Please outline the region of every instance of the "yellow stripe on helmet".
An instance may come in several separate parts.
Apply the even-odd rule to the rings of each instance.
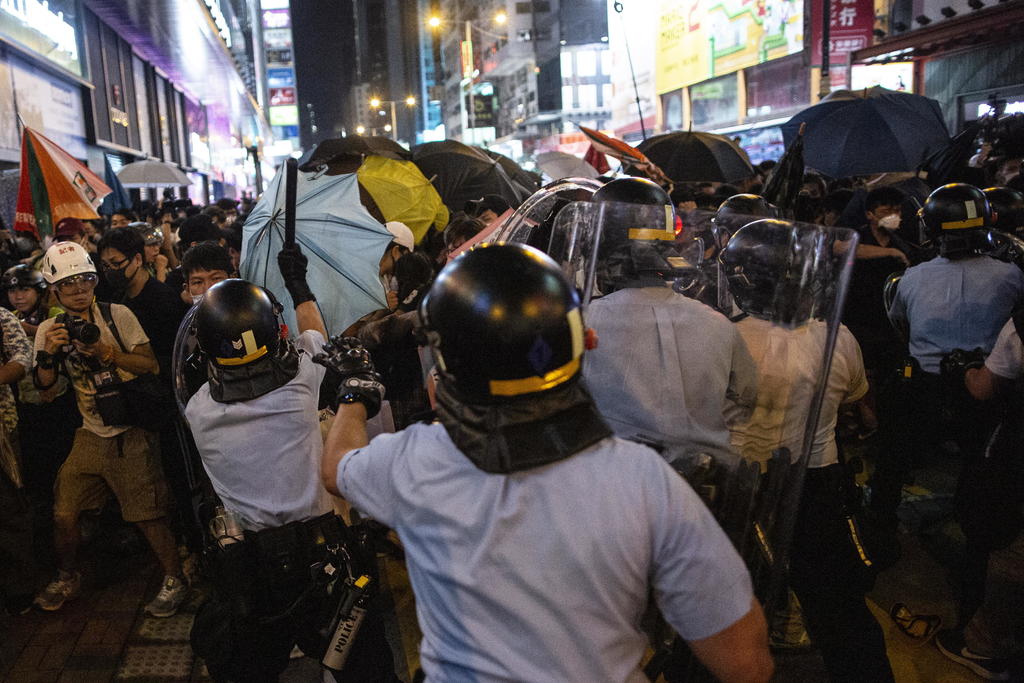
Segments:
[[[634,228],[628,230],[628,239],[633,240],[651,240],[674,241],[676,238],[674,231],[661,230],[645,228]]]
[[[980,227],[984,225],[984,217],[978,217],[957,221],[942,222],[939,227],[943,230],[968,229],[969,228]]]
[[[261,346],[253,352],[249,353],[242,357],[224,358],[215,358],[216,362],[221,365],[231,366],[242,365],[249,363],[263,356],[267,353],[267,346]]]
[[[580,365],[580,358],[575,358],[564,365],[544,375],[511,380],[491,380],[489,384],[490,394],[494,396],[515,396],[547,390],[555,387],[569,380],[578,372]]]

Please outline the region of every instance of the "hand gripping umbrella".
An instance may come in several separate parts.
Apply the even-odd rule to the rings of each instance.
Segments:
[[[338,334],[367,313],[386,307],[385,292],[378,275],[380,259],[392,237],[383,225],[369,214],[360,201],[358,184],[355,174],[329,176],[318,173],[296,172],[294,211],[286,211],[286,170],[275,176],[243,227],[242,263],[240,269],[242,277],[271,291],[284,306],[285,322],[296,330],[293,308],[275,259],[286,240],[286,225],[294,220],[294,239],[309,260],[307,278],[330,334]]]

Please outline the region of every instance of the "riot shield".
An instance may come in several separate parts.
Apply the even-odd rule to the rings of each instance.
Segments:
[[[601,181],[585,178],[568,178],[551,183],[542,188],[529,197],[507,220],[494,235],[492,241],[517,242],[528,244],[548,253],[555,219],[562,209],[574,202],[588,200],[602,185]]]
[[[181,416],[185,415],[185,407],[192,396],[207,380],[207,373],[205,360],[199,351],[194,328],[194,320],[199,307],[197,303],[191,307],[184,317],[179,327],[173,348],[171,369],[175,397]]]
[[[577,202],[562,209],[554,222],[549,253],[579,286],[587,306],[583,320],[597,330],[598,346],[585,360],[584,379],[616,434],[652,445],[687,479],[707,504],[749,567],[757,594],[769,615],[786,595],[786,573],[791,541],[807,467],[822,465],[835,450],[834,429],[840,397],[826,391],[833,352],[842,331],[843,373],[857,363],[855,340],[838,323],[858,241],[855,231],[773,220],[772,230],[759,243],[741,230],[760,217],[738,218],[727,225],[710,224],[710,214],[694,212],[669,223],[662,207]],[[671,299],[671,292],[685,299],[695,283],[715,290],[710,306]],[[588,364],[602,353],[613,368],[594,383]],[[745,261],[737,264],[731,246],[746,239]],[[728,429],[725,446],[715,437],[718,418]],[[615,400],[597,400],[612,384]]]

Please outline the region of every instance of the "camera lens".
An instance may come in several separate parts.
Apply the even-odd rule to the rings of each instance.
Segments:
[[[79,339],[86,344],[93,344],[100,340],[100,330],[95,324],[86,322],[87,323],[82,324],[79,333]]]

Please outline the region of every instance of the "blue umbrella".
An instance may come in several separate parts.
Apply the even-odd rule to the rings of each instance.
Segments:
[[[807,123],[804,138],[804,158],[807,166],[834,178],[889,172],[917,171],[931,155],[949,145],[949,134],[937,101],[921,96],[876,87],[859,91],[837,91],[813,106],[799,113],[781,127],[787,147],[795,141],[802,123]]]
[[[371,216],[360,202],[356,174],[329,176],[318,173],[298,172],[296,194],[296,240],[309,260],[308,279],[329,333],[333,335],[340,333],[365,314],[386,307],[385,290],[379,278],[379,262],[392,237],[385,227]],[[269,289],[284,306],[285,321],[292,330],[297,330],[293,307],[277,265],[277,255],[284,243],[285,174],[283,169],[274,178],[244,224],[240,274],[244,279]]]
[[[131,207],[132,203],[129,193],[122,184],[117,175],[113,170],[108,158],[104,154],[104,182],[113,191],[104,198],[97,210],[99,214],[109,216],[119,209]]]

